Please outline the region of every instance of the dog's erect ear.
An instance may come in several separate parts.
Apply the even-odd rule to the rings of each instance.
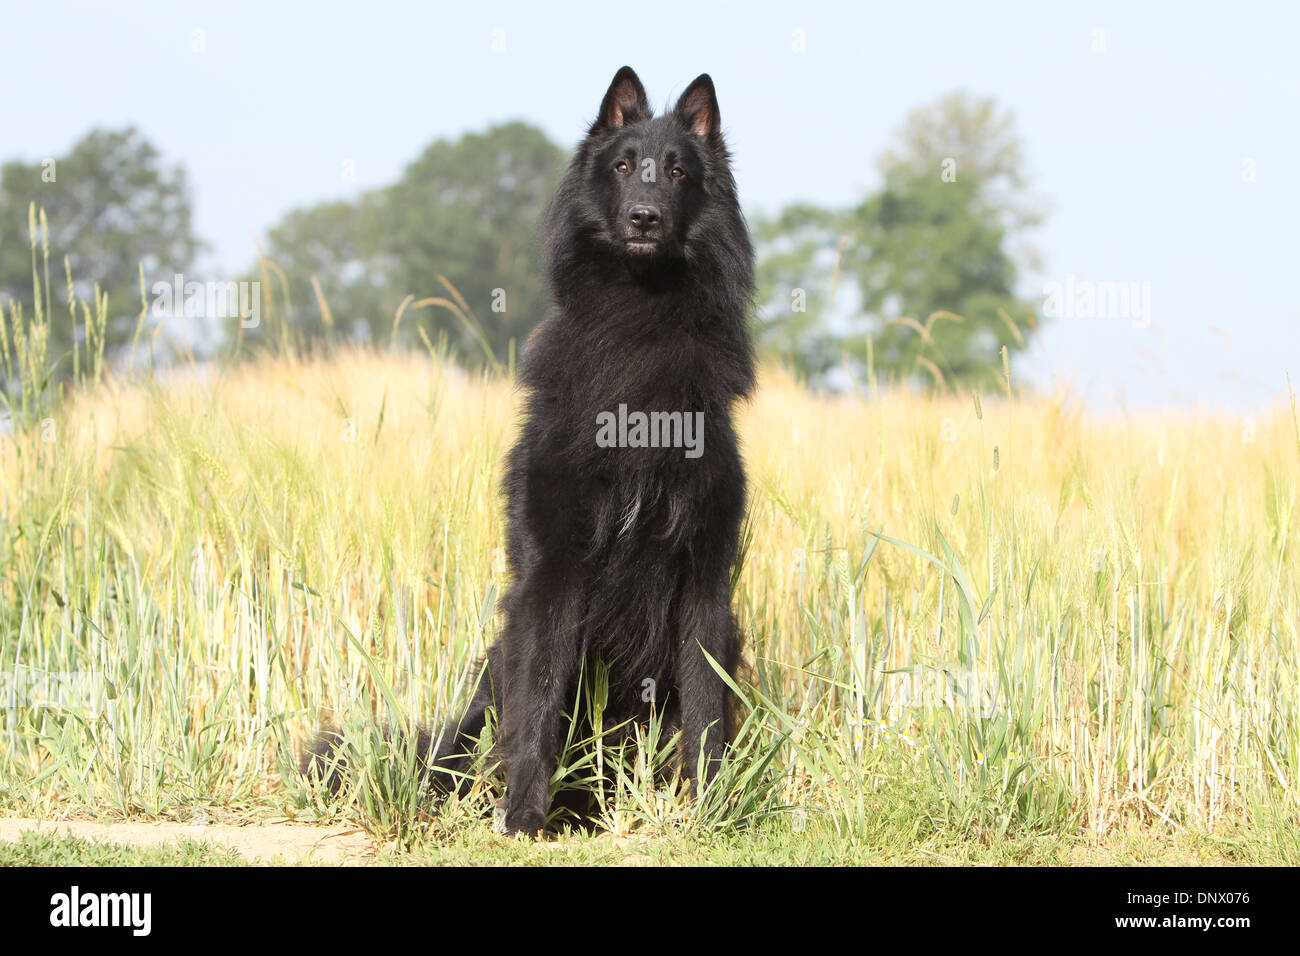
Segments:
[[[720,114],[713,83],[708,74],[702,74],[690,84],[677,102],[674,112],[679,121],[698,135],[706,139],[718,133],[721,129]]]
[[[592,129],[611,128],[617,129],[650,117],[651,112],[643,85],[633,70],[625,65],[615,75],[600,107],[600,113]]]

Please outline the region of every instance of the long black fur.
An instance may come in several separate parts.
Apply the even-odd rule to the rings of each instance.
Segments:
[[[733,405],[754,388],[754,365],[748,318],[753,288],[753,251],[736,192],[712,81],[707,74],[695,79],[669,113],[654,118],[637,74],[625,67],[617,72],[545,215],[544,233],[553,311],[527,342],[519,382],[526,393],[523,429],[507,460],[505,482],[511,586],[503,599],[504,625],[466,712],[431,743],[436,780],[446,790],[458,788],[489,708],[499,709],[507,779],[505,829],[536,834],[546,822],[551,780],[584,661],[603,660],[610,670],[604,725],[650,717],[652,707],[683,732],[680,765],[693,778],[702,755],[707,774],[721,756],[728,734],[728,690],[703,653],[734,674],[739,658],[739,635],[730,602],[730,581],[746,499],[745,477],[732,417]],[[681,447],[601,447],[597,416],[629,411],[703,413],[703,454],[689,458]],[[319,764],[332,750],[332,741],[319,738],[307,755]]]

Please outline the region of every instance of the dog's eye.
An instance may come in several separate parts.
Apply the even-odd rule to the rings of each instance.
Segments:
[[[674,179],[681,179],[686,175],[685,171],[679,166],[674,166],[670,172],[670,176]]]
[[[615,165],[615,171],[621,174],[626,175],[630,170],[630,166],[626,161],[620,160]]]

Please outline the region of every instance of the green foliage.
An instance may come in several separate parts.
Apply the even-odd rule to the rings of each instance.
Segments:
[[[287,277],[290,320],[298,338],[309,340],[332,334],[386,342],[395,334],[399,341],[418,343],[421,328],[431,341],[442,335],[462,358],[481,358],[485,347],[499,363],[508,360],[511,342],[521,342],[545,314],[548,304],[543,277],[537,226],[563,167],[564,153],[539,130],[519,121],[431,144],[391,186],[362,194],[354,201],[331,201],[289,213],[269,233],[264,255]],[[448,294],[446,278],[463,298],[463,306],[425,309],[395,324],[404,303]],[[252,345],[259,334],[250,330],[244,337]]]
[[[834,211],[798,204],[758,224],[763,345],[807,375],[816,377],[845,362],[855,374],[883,372],[901,378],[932,378],[941,385],[992,384],[998,377],[1004,347],[1011,354],[1023,349],[1036,327],[1031,305],[1016,299],[1017,260],[1033,261],[1028,251],[1013,251],[1013,239],[1042,218],[1025,194],[1020,147],[1007,116],[998,114],[990,101],[974,101],[956,93],[910,115],[895,147],[880,159],[883,184],[854,208]]]
[[[44,832],[29,831],[13,842],[0,841],[0,866],[10,867],[27,866],[59,867],[64,866],[125,867],[142,866],[247,866],[246,862],[232,849],[190,839],[181,840],[175,845],[167,844],[145,847],[132,847],[102,840],[96,841]]]
[[[973,98],[962,92],[951,92],[928,105],[911,111],[895,135],[894,144],[878,159],[878,167],[886,177],[899,172],[942,169],[945,160],[953,160],[952,170],[958,181],[966,180],[980,184],[975,201],[979,213],[997,220],[1009,235],[1042,224],[1045,213],[1040,201],[1030,193],[1024,166],[1023,146],[1009,113],[999,112],[993,100]],[[1030,249],[1018,250],[1032,266],[1036,261]]]
[[[67,301],[69,283],[77,298],[96,303],[95,286],[108,298],[107,337],[109,351],[130,341],[140,312],[140,273],[153,279],[188,270],[202,247],[193,230],[189,182],[182,167],[165,165],[158,149],[136,128],[93,130],[76,142],[67,155],[34,162],[9,161],[0,170],[0,307],[21,303],[32,316]],[[60,321],[49,324],[47,350],[54,361],[73,349],[73,323]],[[39,235],[28,213],[33,204],[45,211],[49,228],[48,236]],[[43,246],[50,261],[38,264],[37,246]]]
[[[980,184],[967,179],[943,183],[937,174],[900,171],[890,176],[883,189],[848,215],[845,230],[860,239],[846,248],[842,269],[857,281],[864,314],[883,318],[864,331],[873,336],[877,367],[906,373],[916,369],[923,358],[935,363],[949,380],[990,385],[998,373],[1001,347],[1016,351],[1026,343],[1023,335],[1011,322],[1028,308],[1014,298],[1015,266],[1004,248],[1005,232],[995,220],[979,212]],[[866,362],[865,335],[857,335],[848,345],[849,352]],[[912,317],[922,328],[899,320]]]
[[[791,205],[775,217],[757,219],[752,230],[759,255],[757,274],[761,318],[760,337],[766,352],[804,373],[819,373],[838,362],[842,348],[826,321],[836,281],[841,232],[838,214],[808,204]]]

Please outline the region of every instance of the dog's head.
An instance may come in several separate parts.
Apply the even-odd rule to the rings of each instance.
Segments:
[[[686,257],[695,221],[705,212],[711,190],[732,187],[726,149],[720,130],[720,115],[712,79],[705,73],[688,85],[671,112],[655,118],[640,80],[631,68],[625,66],[616,73],[577,157],[574,172],[580,172],[583,182],[583,230],[588,238],[633,264]]]

